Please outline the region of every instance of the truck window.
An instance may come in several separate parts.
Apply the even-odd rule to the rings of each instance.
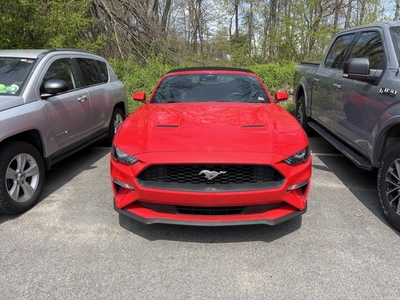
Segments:
[[[325,67],[329,68],[342,69],[343,69],[343,66],[349,46],[353,40],[355,35],[354,33],[337,37],[334,43],[328,53],[325,62]]]
[[[373,31],[368,32],[363,32],[358,41],[355,47],[349,57],[350,58],[368,58],[370,63],[370,69],[383,69],[385,66],[385,59],[381,36],[380,36],[379,32]]]
[[[400,26],[393,26],[395,27],[390,27],[390,31],[394,47],[396,52],[399,65],[400,65]]]

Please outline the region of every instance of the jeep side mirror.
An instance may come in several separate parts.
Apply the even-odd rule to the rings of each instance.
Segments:
[[[64,80],[56,79],[48,79],[44,84],[41,95],[42,98],[48,98],[52,96],[54,96],[59,93],[67,91],[69,89],[68,84]]]

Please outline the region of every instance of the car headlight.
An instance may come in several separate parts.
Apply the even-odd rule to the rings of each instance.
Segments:
[[[125,152],[114,146],[112,146],[111,153],[112,158],[116,161],[127,165],[132,165],[139,161],[138,159],[133,156],[130,155]]]
[[[306,147],[300,151],[289,157],[284,160],[285,162],[286,163],[291,166],[299,164],[304,162],[308,160],[310,153],[309,147],[308,146]]]

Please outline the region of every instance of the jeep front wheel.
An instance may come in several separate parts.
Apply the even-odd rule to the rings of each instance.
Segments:
[[[400,143],[397,143],[388,150],[383,157],[378,173],[378,189],[380,200],[380,205],[387,220],[393,227],[400,231]]]
[[[113,112],[112,118],[111,118],[108,131],[108,135],[106,139],[105,140],[105,145],[107,146],[111,146],[114,136],[118,129],[120,125],[121,125],[125,118],[125,116],[123,112],[120,108],[115,108]]]
[[[0,211],[7,214],[19,214],[28,210],[36,204],[40,195],[43,185],[45,177],[45,173],[44,164],[41,155],[35,147],[27,143],[18,141],[6,144],[0,148]]]

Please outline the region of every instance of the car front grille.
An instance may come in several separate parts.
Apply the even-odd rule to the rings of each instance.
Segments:
[[[242,191],[266,189],[279,187],[283,182],[284,176],[271,166],[263,165],[252,165],[196,164],[177,165],[173,164],[169,165],[154,165],[150,166],[141,172],[137,178],[140,185],[144,187],[172,190],[207,192]]]

